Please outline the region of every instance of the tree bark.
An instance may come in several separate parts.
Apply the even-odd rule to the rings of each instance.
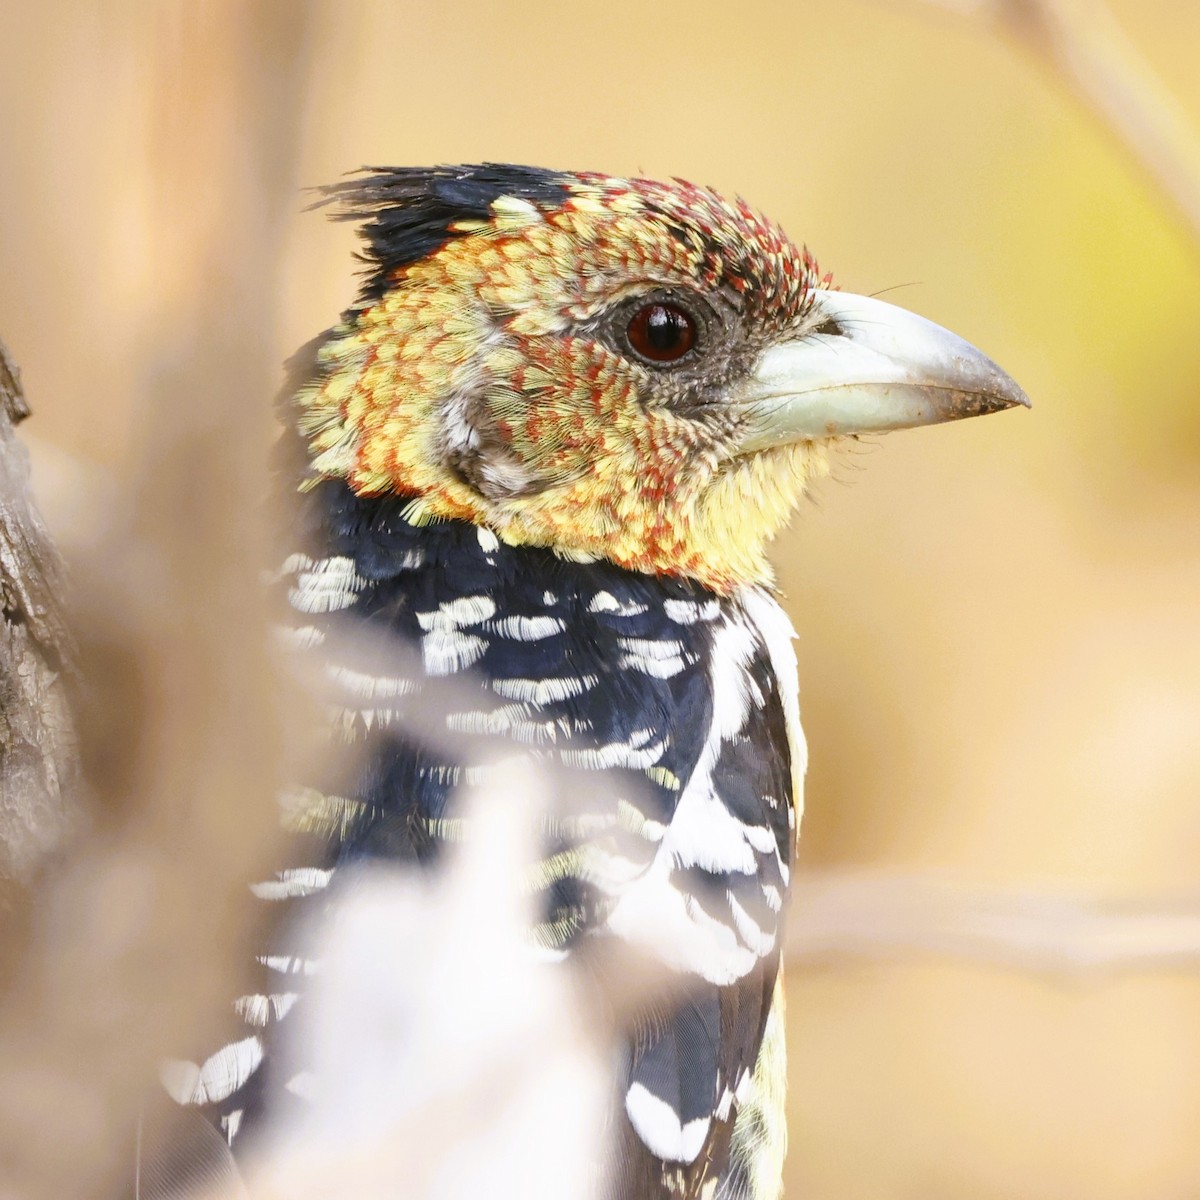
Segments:
[[[79,777],[78,747],[69,694],[75,671],[75,649],[62,614],[64,575],[61,560],[31,499],[28,452],[16,437],[15,426],[29,414],[18,371],[0,342],[0,889],[11,894],[62,840],[73,819],[72,795]]]

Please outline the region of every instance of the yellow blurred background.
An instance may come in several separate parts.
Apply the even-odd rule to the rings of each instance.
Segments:
[[[25,373],[38,496],[68,554],[97,536],[148,447],[149,395],[162,363],[182,354],[197,396],[232,367],[187,357],[189,304],[237,315],[230,359],[256,387],[291,350],[331,323],[353,295],[351,231],[305,211],[301,191],[361,165],[496,160],[690,179],[741,194],[780,220],[848,290],[876,292],[952,327],[1004,364],[1033,398],[1034,410],[891,437],[852,449],[775,549],[780,578],[799,633],[803,714],[812,752],[802,856],[807,869],[924,878],[960,888],[1194,905],[1200,895],[1200,240],[1053,73],[987,23],[920,0],[658,4],[460,3],[6,0],[0,7],[0,333]],[[1200,963],[1047,971],[901,950],[798,957],[790,971],[791,1125],[788,1195],[807,1200],[986,1198],[1125,1200],[1200,1196]],[[1200,128],[1200,4],[1182,0],[1122,0],[1112,5],[1124,30]],[[270,383],[246,428],[267,428]]]

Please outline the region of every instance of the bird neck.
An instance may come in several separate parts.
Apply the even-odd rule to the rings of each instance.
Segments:
[[[332,614],[348,609],[372,617],[384,596],[416,611],[469,598],[483,598],[489,612],[553,613],[566,620],[577,607],[596,614],[609,608],[659,610],[676,602],[698,604],[728,602],[722,591],[694,578],[633,570],[604,559],[568,557],[542,546],[508,544],[485,527],[457,520],[411,521],[411,498],[392,495],[360,496],[343,480],[327,479],[300,494],[300,561],[327,565],[321,568],[322,582],[314,585],[311,599],[292,606]]]

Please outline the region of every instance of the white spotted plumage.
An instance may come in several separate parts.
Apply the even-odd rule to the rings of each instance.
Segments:
[[[343,610],[350,607],[365,584],[365,580],[357,573],[353,560],[344,556],[333,556],[315,560],[305,555],[293,555],[285,566],[285,572],[294,575],[294,582],[289,591],[289,601],[296,611],[306,614],[323,614]]]
[[[533,929],[529,953],[544,963],[567,959],[581,931],[617,937],[676,971],[719,991],[738,988],[774,959],[790,854],[770,822],[791,800],[780,775],[765,783],[752,811],[734,811],[718,777],[775,706],[785,706],[789,736],[798,717],[788,707],[787,691],[761,676],[765,660],[775,672],[788,669],[790,626],[766,593],[744,592],[728,599],[686,592],[659,598],[600,575],[599,586],[539,588],[514,607],[487,587],[429,588],[422,603],[406,609],[419,663],[343,649],[329,631],[360,603],[371,603],[372,586],[348,555],[292,556],[288,596],[307,647],[320,649],[333,723],[344,736],[369,748],[373,732],[392,737],[414,711],[423,714],[425,680],[452,676],[471,683],[439,717],[448,734],[508,740],[573,771],[598,776],[629,773],[630,789],[596,811],[548,813],[544,828],[559,848],[530,871],[526,887],[543,899],[574,878],[600,897],[590,928],[561,913]],[[239,999],[235,1009],[251,1032],[176,1080],[176,1093],[202,1105],[222,1104],[221,1127],[231,1139],[247,1127],[240,1088],[261,1075],[261,1045],[284,1032],[295,1005],[303,1002],[304,980],[322,968],[285,941],[259,957],[270,984]],[[671,1098],[651,1074],[633,1071],[622,1104],[631,1128],[651,1155],[682,1168],[698,1161],[717,1123],[733,1121],[749,1086],[750,1067],[713,1060],[709,1107],[693,1112],[695,1097]],[[318,832],[341,844],[375,820],[381,800],[300,789],[283,797],[288,825]],[[251,886],[252,894],[269,904],[310,904],[327,892],[336,872],[326,865],[288,868]],[[660,723],[655,705],[699,684],[707,698],[704,720],[685,732]],[[459,818],[447,812],[420,820],[428,837],[447,845],[471,836]],[[483,570],[499,570],[512,551],[484,529],[471,534]],[[453,790],[472,769],[464,764],[430,762],[419,769],[428,784]],[[318,1082],[302,1069],[269,1085],[298,1099],[310,1093]],[[722,907],[694,890],[689,872],[723,883]],[[434,558],[406,547],[393,561],[435,572]],[[615,695],[656,697],[650,707],[611,708]],[[685,760],[678,759],[680,739],[695,743]],[[601,659],[594,638],[610,647]]]

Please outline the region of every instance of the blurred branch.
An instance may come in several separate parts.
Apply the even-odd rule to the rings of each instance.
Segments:
[[[915,952],[971,960],[1026,971],[1068,974],[1102,970],[1135,970],[1200,966],[1200,894],[1172,900],[1115,899],[1042,894],[1020,890],[986,890],[928,878],[832,873],[800,880],[795,889],[787,946],[790,961],[835,957],[906,957]]]
[[[1113,141],[1127,154],[1171,204],[1200,249],[1200,135],[1185,109],[1168,89],[1101,0],[923,0],[927,4],[971,18],[982,18],[1011,36],[1045,64],[1093,114]]]
[[[68,847],[53,877],[39,880],[29,946],[0,1012],[0,1192],[27,1200],[112,1196],[134,1166],[134,1129],[161,1057],[190,1051],[228,1011],[257,934],[245,882],[265,874],[279,834],[274,795],[281,777],[285,724],[265,645],[266,605],[257,582],[266,544],[264,465],[271,424],[264,400],[278,385],[269,336],[278,299],[283,230],[297,190],[312,4],[278,0],[249,5],[223,0],[203,6],[160,6],[136,20],[147,119],[140,154],[122,167],[145,210],[146,259],[155,279],[137,332],[144,339],[140,447],[129,472],[136,525],[119,529],[74,563],[79,604],[72,618],[81,641],[90,703],[80,708],[93,825]],[[127,36],[116,15],[107,33]]]

